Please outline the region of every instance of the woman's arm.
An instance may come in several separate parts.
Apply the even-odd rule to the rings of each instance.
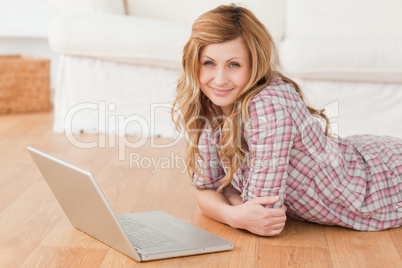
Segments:
[[[287,186],[286,179],[288,176],[290,154],[297,131],[294,121],[292,117],[284,105],[277,100],[272,99],[265,96],[257,96],[249,103],[249,121],[244,124],[249,126],[245,128],[244,137],[247,144],[249,158],[247,161],[248,168],[247,177],[243,180],[247,181],[242,189],[244,194],[243,199],[246,201],[256,197],[269,196],[279,196],[281,200],[273,204],[268,205],[268,207],[275,208],[279,208],[282,206],[286,196],[285,190]],[[284,99],[284,102],[293,102],[293,100]],[[277,88],[274,90],[283,91],[283,88]]]
[[[238,228],[247,230],[255,234],[265,236],[272,236],[280,234],[285,226],[286,218],[285,208],[265,208],[264,205],[273,204],[279,201],[279,197],[273,196],[257,197],[243,204],[237,205],[231,205],[227,198],[221,193],[214,190],[196,190],[196,198],[201,211],[207,216],[215,220],[229,225],[234,228]]]

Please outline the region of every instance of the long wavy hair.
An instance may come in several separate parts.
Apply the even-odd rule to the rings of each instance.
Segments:
[[[248,108],[250,100],[259,92],[268,85],[274,76],[280,77],[284,82],[292,84],[303,101],[304,97],[297,83],[283,75],[275,69],[276,59],[276,51],[273,39],[265,27],[250,10],[234,4],[220,6],[203,14],[193,23],[191,36],[184,47],[182,62],[183,71],[178,81],[176,92],[176,97],[172,110],[172,118],[178,131],[185,131],[189,142],[186,157],[187,168],[190,176],[193,172],[202,177],[198,163],[199,156],[198,143],[203,129],[208,126],[213,130],[221,129],[221,136],[218,144],[219,156],[227,168],[227,173],[220,181],[219,191],[231,183],[234,174],[240,167],[248,152],[246,144],[241,132],[241,122],[245,122],[249,119]],[[201,91],[198,75],[199,71],[199,55],[203,48],[208,45],[234,40],[241,36],[250,53],[251,63],[251,69],[249,82],[239,94],[230,115],[226,118],[222,117],[220,107],[215,106]],[[326,121],[325,135],[328,135],[329,121],[322,110],[316,110],[308,106],[307,107],[311,114]]]

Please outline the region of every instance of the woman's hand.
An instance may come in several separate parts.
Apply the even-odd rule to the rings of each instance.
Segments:
[[[213,219],[229,225],[235,228],[239,228],[247,230],[255,234],[263,236],[272,236],[280,234],[284,228],[286,220],[286,209],[284,206],[280,208],[265,208],[264,206],[268,204],[273,204],[279,201],[279,197],[275,196],[258,197],[250,200],[245,203],[239,202],[241,199],[239,192],[228,191],[224,194],[211,190],[196,190],[196,195],[198,204],[202,212],[207,216]]]
[[[280,208],[265,208],[264,205],[273,204],[280,200],[278,196],[267,196],[265,197],[258,197],[250,200],[243,204],[231,207],[231,216],[228,221],[228,224],[235,228],[245,229],[255,234],[263,236],[274,236],[280,234],[285,227],[286,217],[286,209],[284,206]]]

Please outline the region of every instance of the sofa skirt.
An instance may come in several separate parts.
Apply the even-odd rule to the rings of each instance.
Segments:
[[[161,68],[105,61],[93,58],[61,55],[54,94],[54,132],[70,134],[79,133],[102,133],[123,136],[128,135],[144,137],[150,136],[177,137],[178,133],[176,132],[171,120],[170,111],[174,98],[176,84],[180,71]]]

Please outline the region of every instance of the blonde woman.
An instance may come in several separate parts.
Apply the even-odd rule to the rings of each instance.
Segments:
[[[398,227],[402,225],[402,141],[395,138],[364,135],[335,139],[328,135],[328,121],[324,113],[307,106],[304,101],[302,92],[296,83],[274,69],[274,46],[271,36],[260,21],[247,9],[235,5],[221,6],[202,15],[194,22],[191,36],[183,50],[183,72],[178,82],[175,108],[172,112],[177,127],[185,131],[188,137],[187,166],[195,188],[197,201],[202,212],[211,218],[236,228],[241,228],[262,236],[279,235],[285,226],[286,215],[299,219],[329,225],[338,225],[359,230],[379,230]],[[320,120],[327,123],[326,130],[321,129]]]

